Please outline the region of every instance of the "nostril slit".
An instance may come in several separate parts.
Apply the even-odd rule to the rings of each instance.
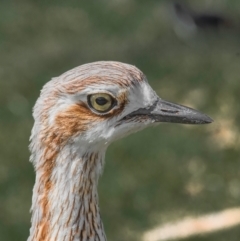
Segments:
[[[179,112],[180,111],[175,110],[161,109],[162,112],[170,113],[174,113],[175,114]]]

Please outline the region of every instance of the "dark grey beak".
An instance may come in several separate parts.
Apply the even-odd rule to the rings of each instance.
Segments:
[[[206,115],[201,113],[194,109],[181,105],[173,103],[163,100],[159,98],[154,104],[154,105],[147,109],[143,108],[133,112],[128,117],[138,116],[140,115],[147,116],[153,120],[157,122],[181,123],[184,124],[205,124],[213,122],[211,118]]]

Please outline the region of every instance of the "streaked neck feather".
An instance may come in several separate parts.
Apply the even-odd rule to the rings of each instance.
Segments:
[[[103,165],[104,153],[95,152],[83,153],[79,154],[77,150],[72,146],[66,145],[60,152],[44,149],[39,157],[35,167],[36,171],[36,182],[33,190],[32,207],[32,226],[30,230],[30,235],[27,241],[53,241],[51,240],[62,241],[82,240],[89,241],[105,241],[106,239],[99,212],[97,188],[98,178]]]

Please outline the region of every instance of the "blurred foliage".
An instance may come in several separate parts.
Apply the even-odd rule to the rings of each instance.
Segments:
[[[118,0],[86,1],[73,1],[1,0],[0,15],[0,240],[27,240],[30,221],[31,190],[34,183],[34,174],[32,166],[29,162],[28,140],[33,122],[31,111],[41,88],[51,78],[81,64],[101,60],[116,60],[136,65],[146,74],[151,85],[161,97],[176,102],[189,105],[209,114],[216,121],[208,126],[187,126],[164,124],[152,129],[148,129],[112,144],[107,153],[105,171],[100,181],[100,207],[108,239],[117,241],[132,240],[140,240],[141,234],[146,230],[164,222],[178,219],[187,215],[198,215],[240,205],[240,149],[239,128],[240,110],[239,106],[240,74],[240,25],[230,29],[199,31],[189,38],[183,39],[176,35],[169,7],[169,1]],[[206,1],[189,1],[195,9],[207,9],[224,13],[238,23],[240,11],[240,2],[236,0]],[[239,227],[222,232],[188,240],[225,240],[238,241],[240,236]]]

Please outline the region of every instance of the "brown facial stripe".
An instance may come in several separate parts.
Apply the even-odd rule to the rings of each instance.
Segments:
[[[118,103],[119,107],[111,110],[106,114],[98,114],[94,112],[84,103],[75,104],[71,106],[65,110],[59,113],[55,118],[55,122],[54,129],[59,133],[61,133],[62,140],[66,140],[78,133],[80,133],[86,131],[90,128],[91,128],[92,123],[97,123],[118,115],[123,111],[124,107],[127,103],[127,99],[126,94],[125,92],[118,97],[119,105]]]

